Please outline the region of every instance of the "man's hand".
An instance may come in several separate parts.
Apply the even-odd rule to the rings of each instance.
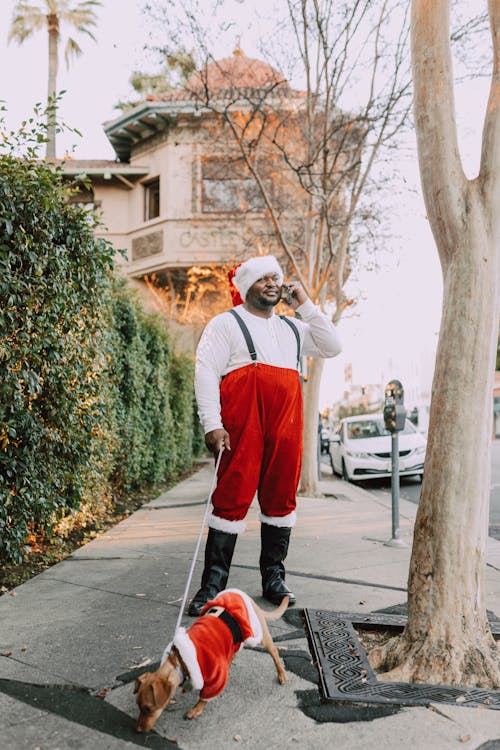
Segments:
[[[229,434],[224,428],[213,430],[205,434],[205,443],[209,451],[215,454],[217,454],[223,446],[226,450],[231,450],[230,445],[230,439]]]
[[[299,282],[291,282],[285,285],[288,293],[291,299],[289,306],[294,310],[306,301],[308,297],[305,291],[302,286]]]

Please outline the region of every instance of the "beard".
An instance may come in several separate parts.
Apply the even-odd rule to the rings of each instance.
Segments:
[[[268,297],[264,295],[259,295],[258,300],[261,305],[265,307],[274,307],[279,303],[281,298],[279,293],[275,299]]]

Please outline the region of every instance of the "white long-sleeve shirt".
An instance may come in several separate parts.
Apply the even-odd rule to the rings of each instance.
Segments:
[[[231,314],[223,313],[213,318],[203,332],[196,351],[195,391],[199,416],[206,433],[222,428],[220,398],[220,382],[223,376],[252,362],[244,336],[236,319]],[[257,362],[282,368],[297,369],[297,344],[295,336],[289,325],[275,314],[267,319],[250,313],[242,304],[235,308],[249,329],[257,353]],[[299,332],[301,343],[301,356],[306,356],[327,358],[336,356],[341,350],[341,343],[336,329],[328,317],[310,299],[296,309],[302,319],[292,319]]]

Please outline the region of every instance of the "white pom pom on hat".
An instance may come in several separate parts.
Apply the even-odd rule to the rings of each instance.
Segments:
[[[269,255],[257,256],[242,263],[236,270],[232,282],[240,294],[242,299],[245,300],[247,292],[254,283],[259,279],[268,274],[276,274],[278,277],[278,283],[282,285],[283,279],[283,272],[278,262],[274,256]]]

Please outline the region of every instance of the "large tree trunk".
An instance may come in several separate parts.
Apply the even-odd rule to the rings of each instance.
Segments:
[[[470,207],[479,220],[463,239],[452,266],[444,270],[444,307],[434,378],[424,482],[416,521],[408,585],[408,625],[402,637],[387,646],[384,652],[370,654],[372,664],[392,671],[383,678],[398,680],[471,686],[500,687],[497,650],[487,623],[484,586],[490,485],[491,399],[498,320],[498,264],[494,259],[495,249],[476,200]],[[471,246],[481,249],[472,266],[470,256]]]
[[[56,155],[56,85],[58,64],[59,23],[56,14],[49,14],[47,17],[48,29],[48,67],[48,101],[47,124],[47,132],[46,159],[55,159]]]
[[[483,159],[478,179],[469,182],[462,172],[456,140],[449,47],[449,0],[413,0],[413,44],[416,122],[422,184],[429,218],[442,264],[444,282],[443,311],[433,387],[424,483],[416,521],[408,585],[408,624],[402,636],[370,654],[372,665],[387,669],[386,679],[500,688],[498,653],[487,622],[484,592],[490,487],[491,401],[499,316],[500,268],[499,223],[497,218],[499,162],[498,139],[499,127],[498,34],[494,34],[496,63],[484,133]],[[498,28],[499,0],[490,0],[491,23]]]
[[[318,481],[318,421],[319,417],[318,408],[321,379],[324,364],[324,360],[319,358],[313,358],[308,369],[308,380],[303,384],[304,404],[304,442],[303,461],[300,486],[299,490],[301,494],[311,497],[319,496]]]

